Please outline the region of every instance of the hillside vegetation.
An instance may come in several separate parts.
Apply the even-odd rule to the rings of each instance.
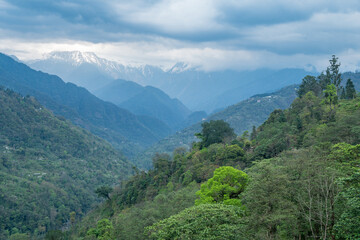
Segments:
[[[119,188],[104,205],[100,206],[91,213],[71,233],[83,239],[101,239],[106,236],[110,239],[353,239],[360,239],[360,222],[358,217],[360,212],[359,192],[360,160],[360,96],[339,100],[337,90],[341,91],[339,73],[330,68],[328,74],[322,75],[309,85],[309,77],[304,79],[297,92],[298,96],[287,110],[274,110],[265,122],[249,134],[247,132],[235,138],[228,123],[220,120],[211,121],[202,125],[202,130],[197,134],[201,141],[195,144],[191,150],[177,149],[171,158],[168,154],[157,154],[153,160],[154,169],[146,173],[140,172]],[[319,90],[308,87],[316,85]]]
[[[24,234],[39,236],[52,229],[67,228],[83,215],[99,201],[94,191],[102,185],[115,185],[132,174],[132,167],[119,152],[113,149],[110,144],[86,131],[75,126],[61,117],[56,117],[48,110],[41,105],[32,97],[23,97],[8,89],[0,88],[0,200],[1,204],[0,211],[0,239],[8,239],[9,235]]]
[[[289,107],[292,102],[296,97],[296,90],[299,85],[292,85],[271,93],[261,94],[255,95],[248,99],[231,106],[220,112],[213,114],[206,118],[206,121],[213,120],[223,120],[229,123],[237,135],[241,134],[245,131],[251,131],[253,126],[259,126],[264,122],[272,111],[276,109],[284,109]],[[151,159],[156,152],[166,153],[171,154],[177,147],[184,147],[189,149],[192,143],[198,141],[194,134],[201,130],[201,122],[199,122],[159,141],[137,157],[137,158],[142,160],[147,168],[151,167]]]

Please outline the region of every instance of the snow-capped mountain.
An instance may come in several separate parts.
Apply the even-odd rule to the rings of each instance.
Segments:
[[[27,64],[33,68],[39,70],[60,76],[65,82],[72,82],[80,86],[82,86],[93,92],[103,87],[112,81],[119,78],[134,81],[142,85],[149,85],[144,79],[151,79],[159,74],[163,73],[162,69],[157,67],[146,65],[135,67],[122,65],[122,64],[99,57],[95,53],[89,52],[69,51],[71,52],[52,52],[47,54],[41,59],[28,61]]]
[[[134,66],[126,66],[116,62],[107,60],[89,52],[53,52],[46,55],[40,60],[35,60],[28,62],[31,67],[46,72],[58,75],[66,81],[85,87],[93,93],[109,84],[116,79],[122,79],[135,82],[143,86],[152,86],[160,89],[173,98],[177,98],[193,111],[204,110],[210,113],[215,110],[234,104],[255,94],[273,91],[285,86],[296,83],[300,83],[302,78],[307,75],[314,73],[301,69],[284,69],[280,70],[260,69],[252,71],[236,71],[230,70],[211,72],[204,72],[186,63],[181,62],[166,70],[159,67],[150,65]],[[216,99],[221,99],[221,101],[213,101]]]
[[[191,70],[196,70],[196,68],[191,65],[187,63],[181,62],[179,62],[177,63],[168,70],[166,71],[168,72],[175,73],[179,73]]]
[[[52,52],[45,55],[45,58],[49,60],[51,59],[52,60],[62,62],[67,62],[76,66],[80,65],[84,63],[90,63],[95,64],[99,66],[107,65],[111,61],[106,61],[108,60],[97,57],[95,53],[89,52],[85,52],[74,51],[70,52]]]

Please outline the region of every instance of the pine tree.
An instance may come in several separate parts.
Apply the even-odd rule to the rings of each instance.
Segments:
[[[326,76],[329,80],[330,79],[331,84],[334,84],[338,92],[340,89],[340,85],[342,80],[341,75],[340,71],[339,73],[339,68],[341,64],[338,62],[338,58],[334,55],[332,55],[332,59],[330,61],[329,59],[330,65],[326,71]]]
[[[319,96],[321,92],[321,85],[316,79],[314,76],[306,75],[302,80],[302,82],[297,91],[297,94],[300,98],[306,94],[307,92],[312,91],[317,96]]]
[[[349,80],[348,78],[346,85],[345,90],[346,88],[346,99],[352,99],[356,97],[356,91],[353,83],[350,78]]]

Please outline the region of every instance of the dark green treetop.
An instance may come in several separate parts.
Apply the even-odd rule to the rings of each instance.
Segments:
[[[338,62],[338,58],[334,55],[332,55],[332,59],[329,60],[330,64],[326,71],[326,76],[330,81],[330,83],[335,85],[338,91],[342,80],[341,75],[340,71],[339,73],[339,68],[341,64]]]
[[[355,87],[351,79],[348,79],[346,83],[345,92],[346,92],[345,95],[346,99],[352,99],[356,98],[356,92]]]
[[[113,188],[108,186],[102,186],[98,188],[95,191],[95,193],[99,196],[97,197],[102,197],[106,199],[110,200],[110,194],[113,190]]]
[[[312,91],[317,96],[319,96],[321,92],[321,88],[316,79],[314,76],[306,75],[302,80],[302,82],[297,91],[297,94],[300,98],[306,94],[307,92]]]
[[[212,144],[216,143],[227,142],[231,140],[236,137],[236,135],[233,130],[228,123],[222,120],[212,120],[209,122],[204,122],[202,125],[202,129],[201,133],[196,133],[195,136],[196,136],[202,140],[200,144],[200,148],[207,147]]]

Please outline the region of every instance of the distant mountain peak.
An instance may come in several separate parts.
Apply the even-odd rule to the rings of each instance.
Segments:
[[[45,55],[45,59],[50,59],[59,61],[63,61],[71,63],[74,65],[80,65],[84,63],[88,63],[95,64],[99,66],[103,65],[103,63],[107,62],[111,62],[109,61],[101,58],[96,55],[95,53],[91,52],[70,51],[61,52],[57,51],[55,51],[49,53]]]
[[[192,69],[193,69],[195,68],[191,65],[187,63],[183,62],[179,62],[177,63],[172,67],[168,70],[168,72],[175,73],[179,73]]]
[[[94,66],[101,71],[106,73],[114,79],[123,77],[118,73],[126,72],[127,67],[117,62],[105,59],[98,56],[92,52],[70,51],[55,51],[44,55],[43,59],[30,61],[28,62],[31,66],[40,70],[42,65],[55,65],[55,66],[59,63],[65,63],[72,66],[72,67],[76,68],[84,64],[88,64]],[[63,79],[67,77],[63,76],[61,71],[58,72],[53,72],[53,74],[60,75]],[[72,80],[66,79],[65,80],[72,82]]]

